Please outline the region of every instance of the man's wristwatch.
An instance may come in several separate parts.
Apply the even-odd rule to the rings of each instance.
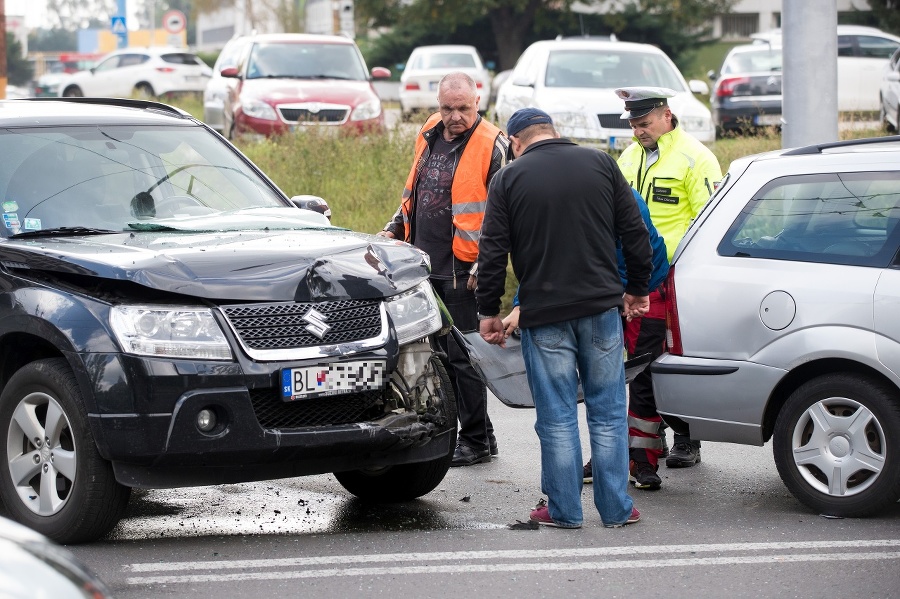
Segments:
[[[477,313],[477,317],[479,321],[492,319],[496,318],[500,315],[486,315],[479,313]]]

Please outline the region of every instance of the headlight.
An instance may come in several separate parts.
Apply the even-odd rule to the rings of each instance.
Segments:
[[[214,360],[232,360],[232,353],[224,335],[209,309],[184,307],[126,306],[114,306],[110,313],[111,328],[125,353],[158,357],[203,359]]]
[[[351,115],[351,120],[354,121],[368,120],[377,118],[381,113],[381,104],[379,100],[375,99],[361,104],[354,109]]]
[[[408,291],[386,299],[385,304],[397,332],[399,343],[402,345],[424,337],[440,329],[441,325],[441,317],[431,284],[426,280]]]
[[[593,121],[589,121],[584,112],[554,112],[549,114],[553,120],[554,125],[561,136],[570,138],[583,139],[593,139],[598,137],[599,133],[599,127]]]
[[[242,102],[241,109],[244,114],[250,117],[266,120],[278,120],[274,109],[270,104],[257,100],[249,100]]]
[[[692,117],[679,117],[679,121],[686,132],[687,131],[695,131],[704,132],[711,129],[711,120],[704,117]]]

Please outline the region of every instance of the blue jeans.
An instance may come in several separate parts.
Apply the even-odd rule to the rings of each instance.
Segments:
[[[627,492],[629,459],[622,326],[618,310],[614,308],[597,315],[522,330],[522,347],[528,381],[537,411],[535,427],[541,445],[541,490],[547,495],[550,517],[561,526],[578,527],[582,522],[581,490],[583,486],[582,458],[578,424],[577,389],[580,378],[584,393],[592,459],[594,503],[605,526],[621,525],[631,516],[633,503]]]

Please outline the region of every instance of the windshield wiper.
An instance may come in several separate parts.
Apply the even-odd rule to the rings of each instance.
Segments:
[[[8,238],[12,239],[36,237],[62,236],[95,235],[117,233],[122,232],[113,230],[92,228],[80,226],[64,227],[58,227],[27,231],[12,235]]]

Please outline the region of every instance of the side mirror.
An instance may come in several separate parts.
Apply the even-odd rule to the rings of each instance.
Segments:
[[[318,196],[310,195],[298,195],[290,198],[290,201],[297,207],[301,209],[310,210],[317,212],[325,216],[330,222],[332,213],[326,200]]]
[[[689,87],[692,93],[697,94],[705,95],[709,95],[710,91],[709,87],[707,83],[701,80],[694,79],[689,81]]]
[[[384,67],[373,67],[371,70],[371,74],[374,79],[386,79],[391,77],[391,71]]]
[[[234,66],[226,66],[220,70],[220,75],[225,78],[238,78],[239,74],[238,68]]]
[[[707,77],[712,81],[716,81],[717,77],[716,71],[712,70],[707,71]]]
[[[518,76],[511,80],[512,85],[519,86],[534,87],[534,81],[529,78],[530,77],[524,76]]]

